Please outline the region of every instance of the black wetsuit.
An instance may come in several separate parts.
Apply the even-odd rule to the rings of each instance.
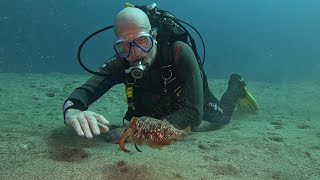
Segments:
[[[76,109],[87,110],[90,104],[94,102],[110,89],[114,85],[122,83],[127,84],[133,82],[133,98],[134,110],[128,110],[125,119],[130,120],[132,116],[148,116],[160,119],[165,119],[178,128],[184,128],[188,126],[195,128],[200,124],[202,119],[218,124],[225,124],[229,122],[233,110],[238,96],[231,95],[227,95],[228,89],[224,96],[226,100],[221,99],[226,103],[221,104],[212,94],[209,90],[205,76],[204,85],[199,66],[197,63],[196,58],[190,46],[182,42],[178,41],[173,44],[171,53],[173,61],[169,63],[164,54],[158,51],[154,63],[148,67],[142,79],[135,80],[125,73],[128,63],[125,59],[120,59],[115,57],[110,59],[99,70],[108,76],[93,76],[80,87],[74,90],[68,99],[74,103]]]

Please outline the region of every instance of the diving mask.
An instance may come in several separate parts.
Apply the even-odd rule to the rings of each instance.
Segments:
[[[154,41],[153,37],[149,34],[147,33],[143,33],[141,34],[132,40],[131,41],[121,40],[122,39],[115,41],[114,45],[114,49],[118,56],[122,58],[127,58],[129,57],[133,46],[136,47],[146,53],[147,53],[152,49]]]

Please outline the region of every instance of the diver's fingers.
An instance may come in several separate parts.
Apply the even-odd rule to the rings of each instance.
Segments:
[[[111,122],[107,121],[105,117],[99,114],[97,114],[95,113],[94,115],[98,122],[98,125],[101,131],[101,132],[105,133],[109,131],[109,128],[107,126],[111,124],[109,123]]]
[[[93,139],[93,136],[90,129],[87,119],[83,116],[82,116],[77,119],[79,120],[82,130],[83,130],[86,137],[91,139],[92,137]]]
[[[106,126],[110,125],[110,122],[108,120],[107,121],[105,117],[99,114],[95,113],[94,116],[97,120],[97,121]]]
[[[104,133],[108,132],[109,130],[109,128],[105,125],[99,122],[97,123],[99,127],[101,132]]]
[[[75,130],[78,135],[80,136],[84,136],[84,133],[78,120],[76,120],[72,122],[71,125]]]
[[[92,113],[89,113],[85,115],[85,119],[86,118],[89,125],[93,134],[95,135],[99,135],[100,134],[100,130],[98,126],[96,118],[94,117]]]

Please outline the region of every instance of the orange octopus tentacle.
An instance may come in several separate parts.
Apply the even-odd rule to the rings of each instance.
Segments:
[[[125,144],[126,140],[133,132],[134,131],[130,128],[128,128],[121,136],[119,140],[119,145],[121,150],[128,153],[129,152],[131,152],[125,148]]]

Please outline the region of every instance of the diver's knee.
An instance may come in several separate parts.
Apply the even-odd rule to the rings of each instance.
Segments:
[[[229,123],[231,119],[231,115],[224,115],[221,113],[207,113],[209,114],[204,114],[203,119],[203,120],[214,124],[218,126],[222,126],[227,124]]]
[[[220,125],[225,125],[229,123],[231,119],[231,116],[225,115],[223,115],[217,123]]]
[[[211,123],[215,126],[218,127],[222,127],[228,124],[229,124],[230,120],[231,120],[231,116],[225,115],[219,117],[215,116],[217,117],[204,116],[203,120]]]

